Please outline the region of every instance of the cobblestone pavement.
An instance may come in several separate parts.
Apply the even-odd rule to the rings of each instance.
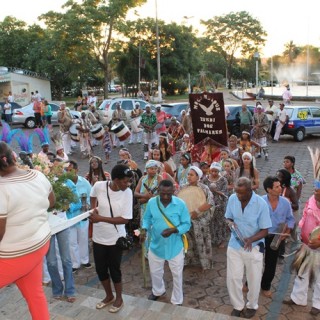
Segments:
[[[125,308],[117,315],[112,315],[105,311],[96,311],[94,307],[95,303],[104,296],[102,289],[94,269],[80,269],[75,276],[78,294],[77,302],[73,305],[63,302],[52,301],[50,288],[46,288],[52,319],[62,320],[73,319],[189,319],[228,319],[232,309],[226,286],[226,249],[214,248],[214,269],[203,272],[197,267],[186,267],[184,271],[184,300],[183,307],[174,307],[170,305],[170,299],[172,287],[172,278],[167,265],[164,276],[168,294],[156,302],[147,301],[151,288],[149,273],[147,277],[147,286],[143,288],[143,278],[141,266],[141,253],[138,243],[133,250],[124,254],[122,267],[123,275],[123,290],[125,294]],[[275,144],[270,143],[270,160],[257,159],[257,167],[260,173],[260,186],[264,178],[269,175],[274,175],[278,169],[282,167],[282,163],[284,155],[294,155],[296,159],[296,166],[305,178],[307,182],[303,189],[302,198],[302,207],[312,193],[313,172],[307,146],[315,147],[319,145],[319,136],[307,137],[302,143],[294,142],[291,136],[282,136],[279,143]],[[273,299],[260,296],[258,312],[253,319],[288,319],[292,320],[313,319],[309,312],[311,308],[311,295],[310,293],[307,307],[289,306],[282,304],[283,299],[288,297],[291,291],[294,275],[290,273],[291,256],[284,263],[278,264],[277,271],[272,287]],[[25,302],[14,285],[0,291],[0,320],[28,319]],[[142,145],[130,145],[128,147],[135,161],[143,168],[144,163],[143,159]],[[78,152],[72,157],[79,162],[80,174],[84,175],[88,170],[88,159],[80,159]],[[111,161],[104,167],[108,172],[116,162],[118,149],[114,149],[111,156]],[[225,99],[225,103],[242,103],[228,95]],[[102,148],[98,145],[94,150],[96,154],[104,158]],[[288,243],[287,252],[294,250],[294,243]],[[265,194],[261,186],[258,193]]]

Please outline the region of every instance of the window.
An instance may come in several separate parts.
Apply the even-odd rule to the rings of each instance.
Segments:
[[[320,108],[318,107],[312,107],[311,110],[312,116],[315,118],[320,118]]]

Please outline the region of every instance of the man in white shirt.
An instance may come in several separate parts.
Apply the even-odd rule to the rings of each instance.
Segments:
[[[269,123],[269,128],[268,132],[271,133],[272,126],[275,120],[277,115],[278,107],[275,105],[274,104],[273,100],[268,100],[268,105],[265,110],[265,114],[267,115]]]
[[[9,94],[7,98],[9,103],[15,102],[14,101],[14,99],[11,91],[9,91]]]
[[[89,97],[88,96],[88,100],[87,102],[89,106],[93,106],[96,107],[97,99],[97,97],[96,97],[94,92],[93,91]]]
[[[291,103],[292,98],[292,94],[290,90],[290,86],[288,85],[287,84],[286,89],[283,93],[282,97],[283,99],[283,103],[286,105],[290,105]]]
[[[275,134],[273,140],[273,142],[278,142],[283,126],[285,125],[289,118],[287,113],[285,109],[284,108],[284,103],[280,103],[280,110],[278,110],[277,115],[277,121]]]

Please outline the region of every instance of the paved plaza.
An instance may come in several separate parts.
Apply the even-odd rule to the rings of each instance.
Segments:
[[[153,319],[171,319],[175,320],[184,319],[231,319],[230,314],[232,310],[226,286],[226,248],[220,249],[214,248],[214,269],[203,272],[197,267],[185,267],[184,274],[184,301],[183,306],[171,306],[170,301],[172,286],[172,280],[170,272],[166,265],[165,280],[167,288],[167,294],[156,302],[148,301],[147,298],[151,291],[150,277],[147,273],[147,286],[143,287],[143,278],[141,264],[141,253],[139,244],[136,244],[133,250],[124,254],[122,267],[123,277],[123,287],[125,306],[118,314],[110,314],[107,309],[95,310],[95,304],[103,298],[104,294],[94,269],[80,269],[75,275],[75,281],[77,285],[77,301],[73,304],[62,301],[56,301],[51,298],[51,287],[45,287],[52,318],[56,320],[87,319]],[[302,174],[308,183],[303,187],[302,200],[302,207],[312,194],[313,172],[307,146],[315,147],[319,145],[320,137],[307,137],[302,143],[294,142],[292,136],[282,136],[279,143],[269,143],[270,153],[269,162],[263,159],[257,159],[257,167],[260,173],[260,185],[259,194],[264,194],[262,183],[266,176],[275,174],[278,169],[282,168],[282,163],[284,155],[294,155],[296,159],[296,167]],[[273,282],[272,289],[273,295],[272,299],[260,296],[258,312],[253,319],[280,319],[301,320],[314,319],[309,313],[311,306],[311,294],[307,308],[303,307],[283,305],[282,301],[289,296],[292,287],[294,274],[289,273],[292,257],[288,257],[283,264],[278,264],[276,276]],[[15,285],[0,289],[0,320],[24,320],[30,319],[25,302]],[[129,145],[129,150],[141,169],[144,165],[142,145]],[[88,159],[80,159],[78,151],[74,158],[79,161],[80,174],[85,175],[89,170]],[[105,168],[109,172],[116,161],[118,148],[113,150],[111,160]],[[94,149],[96,154],[104,158],[102,148],[98,146]],[[226,98],[226,103],[242,103],[229,96]],[[288,243],[286,251],[290,252],[295,248],[295,243]]]

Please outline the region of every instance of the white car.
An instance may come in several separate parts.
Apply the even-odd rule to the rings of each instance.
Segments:
[[[135,107],[135,103],[138,102],[140,103],[140,107],[143,111],[144,110],[146,105],[150,105],[152,111],[155,111],[155,107],[146,101],[140,99],[130,98],[115,98],[117,99],[112,99],[108,108],[109,109],[105,111],[105,116],[109,117],[107,118],[109,123],[112,119],[112,115],[115,110],[116,110],[116,105],[118,101],[121,105],[121,107],[126,113],[127,119],[126,124],[129,124],[129,122],[131,118],[131,112]]]
[[[35,118],[33,108],[33,103],[31,103],[26,106],[21,108],[16,109],[13,111],[12,120],[12,124],[21,124],[30,129],[35,128],[35,123],[36,125]],[[54,103],[49,103],[53,114],[51,120],[53,125],[58,125],[58,123],[57,114],[60,106]],[[71,115],[72,114],[73,118],[79,118],[80,116],[80,112],[72,110],[70,110]]]

